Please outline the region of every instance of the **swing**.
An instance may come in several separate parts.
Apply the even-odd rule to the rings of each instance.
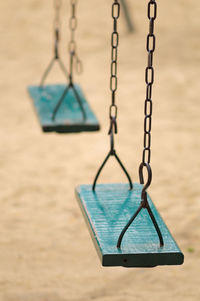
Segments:
[[[150,21],[150,31],[147,37],[148,65],[146,69],[146,76],[147,92],[145,104],[144,148],[142,162],[139,167],[139,173],[140,183],[132,183],[130,176],[117,154],[114,145],[114,138],[117,133],[117,106],[115,102],[115,96],[117,88],[117,62],[118,44],[119,36],[117,30],[117,23],[120,13],[120,5],[118,0],[114,0],[112,7],[112,14],[114,25],[114,29],[112,35],[112,52],[111,75],[111,82],[112,102],[109,113],[110,121],[110,127],[109,131],[111,148],[109,152],[97,173],[93,185],[81,185],[76,188],[76,195],[82,212],[90,232],[93,241],[103,266],[145,267],[154,267],[160,265],[179,265],[183,263],[184,257],[147,192],[152,180],[152,172],[150,164],[151,150],[151,130],[152,108],[152,90],[154,70],[153,67],[153,55],[155,47],[154,22],[156,18],[157,5],[155,0],[150,0],[148,6],[148,17]],[[115,158],[124,172],[128,180],[128,184],[97,184],[98,177],[106,163],[111,156]],[[148,178],[146,183],[144,183],[144,169],[146,169],[148,174]]]
[[[76,43],[74,39],[75,31],[77,27],[76,8],[77,0],[71,0],[72,15],[70,21],[71,39],[69,44],[70,62],[70,71],[68,73],[59,55],[60,27],[60,18],[61,0],[54,0],[55,13],[54,30],[55,36],[54,55],[43,75],[39,86],[29,86],[28,90],[32,100],[43,131],[46,132],[53,132],[66,133],[86,131],[96,131],[100,129],[98,121],[91,109],[79,85],[73,83],[73,77],[74,63],[76,63],[76,70],[79,74],[82,70],[82,64],[77,55],[76,48]],[[60,68],[69,82],[68,85],[64,84],[59,84],[43,85],[55,62],[58,62]]]

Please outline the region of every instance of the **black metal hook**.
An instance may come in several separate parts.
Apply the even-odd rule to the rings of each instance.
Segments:
[[[147,195],[146,191],[151,184],[152,178],[152,171],[150,165],[147,163],[141,163],[139,167],[139,174],[140,184],[144,184],[144,179],[143,170],[145,166],[147,168],[148,176],[147,181],[145,185],[143,187],[141,195],[141,199],[144,201],[147,201]]]

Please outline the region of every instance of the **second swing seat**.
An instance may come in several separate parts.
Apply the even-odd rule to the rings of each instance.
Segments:
[[[52,118],[53,112],[55,108],[66,88],[66,85],[62,84],[54,84],[56,85],[33,86],[28,86],[28,91],[33,101],[33,104],[43,131],[46,132],[53,132],[51,131],[62,133],[78,132],[87,131],[96,131],[100,129],[99,123],[97,119],[86,100],[82,91],[79,85],[74,85],[74,87],[79,96],[83,108],[86,116],[84,120],[82,112],[72,89],[70,88],[59,108],[56,114],[54,119]]]

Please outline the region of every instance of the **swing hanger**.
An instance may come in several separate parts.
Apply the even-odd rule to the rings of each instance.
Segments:
[[[115,135],[116,135],[118,131],[117,122],[118,108],[116,104],[116,95],[118,83],[117,72],[117,65],[119,38],[119,34],[117,30],[118,21],[120,14],[120,5],[118,1],[115,1],[112,6],[113,29],[113,31],[111,37],[111,45],[112,49],[111,56],[111,69],[110,82],[111,100],[111,104],[109,109],[109,113],[110,125],[108,134],[110,135],[110,150],[108,154],[99,169],[94,180],[93,185],[93,191],[95,191],[96,184],[99,176],[103,168],[107,162],[110,157],[110,156],[114,156],[125,174],[129,182],[130,189],[134,188],[133,187],[132,181],[130,176],[128,172],[122,162],[118,156],[116,152],[114,143],[115,141]]]
[[[54,45],[53,43],[54,54],[42,77],[39,86],[30,86],[28,89],[34,104],[41,125],[44,132],[49,132],[70,133],[88,131],[96,131],[100,128],[99,123],[88,103],[80,86],[74,82],[74,69],[77,73],[81,73],[83,69],[82,63],[77,54],[77,47],[75,39],[75,32],[78,24],[76,14],[77,0],[71,0],[71,14],[69,24],[71,35],[68,47],[69,57],[69,72],[65,67],[60,57],[59,47],[60,45],[60,16],[62,1],[60,0],[53,0],[55,13],[53,29],[54,35]],[[55,62],[57,61],[68,82],[67,84],[57,84],[43,85]]]
[[[164,245],[162,234],[148,203],[147,196],[147,192],[146,192],[150,185],[152,180],[152,172],[150,164],[151,154],[151,132],[152,110],[152,87],[154,80],[153,58],[153,54],[155,47],[154,22],[156,18],[157,8],[156,2],[151,0],[148,5],[148,17],[150,21],[150,26],[149,33],[147,37],[148,65],[145,72],[145,79],[147,86],[145,105],[144,134],[144,147],[142,161],[139,168],[139,172],[140,184],[144,185],[143,168],[147,167],[148,177],[147,182],[144,186],[141,193],[141,204],[122,231],[118,239],[117,247],[120,248],[122,240],[126,232],[142,209],[147,209],[157,233],[160,241],[160,246]],[[117,155],[114,146],[114,135],[117,134],[117,118],[118,108],[116,104],[116,95],[118,79],[117,76],[117,62],[119,39],[119,34],[117,28],[117,24],[120,14],[120,4],[118,0],[114,0],[112,7],[113,29],[111,37],[111,45],[112,49],[111,56],[111,68],[110,87],[112,99],[109,111],[110,125],[109,131],[111,148],[109,152],[98,171],[93,184],[93,192],[95,189],[97,180],[102,170],[110,156],[115,156],[116,159],[127,177],[129,182],[130,189],[133,189],[132,181],[126,169]],[[151,14],[151,8],[153,5],[153,17]],[[152,46],[149,45],[153,40]]]
[[[54,38],[55,36],[54,45],[54,55],[43,75],[40,83],[40,87],[43,87],[45,81],[53,66],[56,60],[59,64],[60,68],[67,78],[69,82],[67,86],[56,105],[53,111],[52,120],[54,121],[59,108],[63,102],[70,89],[72,89],[75,95],[75,97],[80,107],[84,121],[86,118],[86,114],[79,95],[75,87],[73,81],[73,77],[74,63],[75,61],[75,69],[79,75],[83,70],[83,66],[81,61],[78,57],[77,52],[77,47],[75,39],[75,31],[77,28],[77,24],[78,24],[76,16],[76,10],[77,0],[71,0],[71,15],[69,24],[69,28],[71,33],[71,38],[68,46],[70,58],[70,68],[69,73],[63,63],[60,57],[59,53],[60,31],[60,12],[62,4],[62,0],[54,0],[55,17],[54,22]]]
[[[77,24],[78,24],[76,16],[76,10],[77,0],[71,0],[71,6],[72,14],[70,18],[69,27],[71,34],[71,38],[68,46],[70,58],[70,71],[68,72],[62,61],[60,57],[59,51],[60,35],[61,26],[60,17],[60,13],[62,5],[62,0],[54,0],[54,8],[55,12],[54,23],[54,55],[43,75],[40,84],[41,88],[43,86],[46,79],[53,66],[54,62],[57,61],[62,71],[69,81],[69,85],[73,86],[73,77],[74,61],[75,63],[75,69],[77,73],[77,74],[81,74],[83,71],[83,65],[77,54],[77,47],[75,39],[75,31],[77,28]]]
[[[101,261],[103,266],[147,267],[153,267],[159,265],[178,265],[183,263],[184,257],[181,251],[174,240],[147,192],[152,182],[152,171],[150,163],[151,159],[151,134],[152,112],[152,87],[154,80],[153,56],[155,48],[154,22],[157,14],[157,5],[155,0],[149,0],[147,12],[149,23],[149,32],[147,36],[147,42],[148,62],[145,70],[146,94],[144,109],[144,147],[142,155],[142,161],[139,167],[139,176],[140,184],[136,183],[132,184],[131,178],[123,165],[117,155],[114,144],[114,138],[117,133],[117,120],[118,110],[115,99],[117,88],[117,61],[119,38],[119,34],[117,28],[117,22],[120,15],[120,5],[119,0],[113,0],[112,8],[113,30],[111,44],[112,48],[111,63],[111,70],[110,87],[112,95],[111,105],[109,111],[110,126],[109,130],[110,140],[110,150],[97,173],[93,185],[81,185],[76,188],[76,193],[79,204]],[[96,185],[97,180],[102,170],[110,156],[115,156],[130,182],[127,184],[118,183],[112,184],[100,184]],[[147,179],[145,184],[144,177],[144,170],[147,169]]]
[[[142,162],[139,167],[139,173],[140,183],[144,186],[142,190],[141,195],[141,203],[136,211],[122,231],[120,235],[117,243],[117,247],[120,248],[122,240],[126,232],[135,219],[142,209],[146,209],[151,219],[157,233],[160,242],[160,246],[163,247],[164,244],[163,237],[153,213],[149,205],[147,197],[147,190],[150,186],[152,181],[152,170],[150,165],[151,155],[151,140],[152,118],[152,88],[154,80],[153,56],[155,49],[155,44],[156,38],[154,32],[154,24],[157,14],[157,4],[155,0],[150,0],[148,4],[147,13],[149,21],[149,32],[147,36],[147,40],[146,49],[148,53],[148,62],[147,66],[145,70],[145,81],[147,86],[146,89],[146,97],[144,107],[144,112],[145,116],[144,121],[144,147],[142,157]],[[147,184],[144,185],[144,179],[143,173],[144,167],[146,167],[148,175]]]

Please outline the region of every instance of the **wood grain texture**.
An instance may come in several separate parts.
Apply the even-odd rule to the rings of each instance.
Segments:
[[[29,86],[28,91],[33,101],[34,107],[43,131],[46,132],[56,132],[65,133],[87,131],[96,131],[100,129],[99,123],[97,119],[86,100],[80,87],[76,83],[75,87],[79,95],[85,111],[87,116],[86,120],[83,120],[82,114],[78,103],[71,88],[68,93],[64,99],[56,115],[55,120],[52,120],[52,114],[55,107],[63,93],[67,85],[61,84],[57,84],[55,85],[46,85],[42,88],[38,86]]]
[[[148,201],[157,221],[163,236],[164,242],[164,247],[160,247],[158,237],[146,209],[142,210],[128,230],[125,235],[120,250],[116,246],[118,238],[123,228],[140,205],[142,185],[135,183],[132,191],[129,190],[128,184],[98,184],[96,188],[96,192],[92,192],[92,185],[82,185],[76,188],[76,195],[87,224],[94,243],[103,266],[147,267],[153,267],[159,265],[179,265],[183,263],[184,257],[148,194]]]

